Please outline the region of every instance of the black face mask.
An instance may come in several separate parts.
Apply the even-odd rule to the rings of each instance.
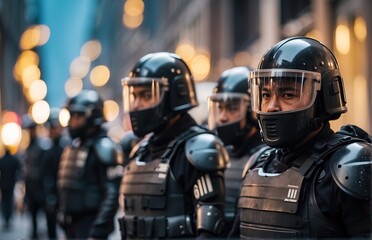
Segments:
[[[223,141],[225,145],[232,145],[236,147],[240,146],[244,140],[244,138],[247,134],[253,127],[252,123],[247,122],[247,123],[242,129],[240,126],[240,121],[232,123],[221,126],[216,127],[217,134],[219,138]]]
[[[130,117],[133,133],[138,137],[142,137],[151,132],[153,132],[157,130],[165,124],[168,118],[164,117],[163,114],[163,103],[160,103],[159,105],[153,108],[142,110],[141,110],[130,112]]]
[[[274,115],[268,114],[258,114],[258,118],[260,125],[261,132],[263,139],[267,145],[271,147],[278,148],[293,148],[304,139],[305,139],[308,134],[315,130],[318,126],[313,119],[313,106],[311,108],[296,112],[286,113]]]
[[[240,121],[232,123],[216,127],[217,134],[219,138],[223,141],[225,145],[230,145],[234,143],[236,138],[238,138],[241,134],[242,136],[242,130],[240,127]]]
[[[77,137],[81,138],[85,138],[86,132],[87,127],[84,125],[82,126],[81,126],[77,128],[71,129],[73,128],[68,127],[68,131],[71,138],[72,139],[79,138]]]

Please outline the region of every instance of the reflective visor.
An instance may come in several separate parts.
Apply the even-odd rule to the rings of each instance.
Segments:
[[[208,105],[209,113],[208,124],[210,129],[212,130],[219,126],[220,126],[234,122],[238,122],[246,116],[247,109],[249,104],[248,94],[236,93],[220,93],[212,95],[208,99]]]
[[[317,93],[320,89],[321,83],[321,77],[320,73],[307,71],[287,69],[263,69],[250,72],[252,108],[256,113],[268,113],[273,114],[287,112],[294,112],[309,108],[314,104]]]
[[[127,113],[133,111],[137,111],[152,108],[160,103],[165,93],[168,89],[168,83],[167,79],[163,78],[127,78],[122,79],[123,94],[123,98],[124,112]]]

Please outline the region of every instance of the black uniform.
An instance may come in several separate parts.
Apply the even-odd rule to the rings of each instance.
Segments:
[[[225,199],[225,212],[227,224],[226,229],[227,231],[231,231],[235,217],[237,213],[237,208],[240,191],[242,183],[242,178],[243,170],[249,159],[251,155],[258,151],[265,146],[262,142],[259,132],[257,131],[255,135],[254,135],[246,141],[242,142],[242,145],[237,148],[230,148],[230,160],[225,171],[226,198]]]
[[[65,148],[61,159],[58,177],[58,185],[59,209],[60,213],[58,219],[65,230],[68,238],[85,238],[89,237],[98,238],[107,238],[110,233],[114,230],[114,224],[113,219],[118,206],[118,193],[123,169],[119,160],[120,152],[117,152],[117,148],[113,141],[107,137],[106,132],[100,128],[97,132],[80,141],[79,137],[73,141],[71,146]]]
[[[14,199],[13,197],[14,193],[14,189],[15,183],[17,179],[17,172],[21,169],[21,165],[19,160],[17,157],[13,156],[7,150],[5,154],[0,160],[0,177],[1,199],[1,207],[2,213],[4,220],[4,228],[6,229],[10,227],[10,220],[13,212],[14,206]]]
[[[222,160],[219,166],[213,167],[216,163],[212,154],[210,165],[203,169],[195,162],[190,161],[185,145],[191,139],[197,140],[197,136],[216,138],[204,129],[197,127],[195,122],[188,114],[184,114],[180,119],[158,137],[154,135],[147,141],[141,141],[141,146],[125,169],[121,188],[124,195],[125,216],[121,221],[122,232],[123,238],[163,238],[192,237],[197,235],[197,230],[213,234],[220,232],[223,226],[223,212],[224,190],[223,172],[224,164]],[[205,211],[207,208],[212,215],[209,219],[195,219],[195,216],[202,218],[208,218]],[[222,147],[220,142],[211,142],[215,145]],[[197,155],[199,149],[194,149]],[[211,224],[210,227],[204,224]],[[201,224],[197,226],[197,222]]]
[[[38,212],[43,210],[45,205],[45,195],[43,183],[43,173],[42,160],[45,156],[46,152],[50,145],[49,141],[39,138],[33,138],[25,153],[24,167],[25,195],[25,202],[29,211],[30,211],[32,220],[32,231],[31,235],[33,239],[38,237],[38,220],[37,218]]]
[[[371,169],[368,165],[371,160],[371,145],[362,139],[341,134],[336,134],[329,128],[329,124],[325,124],[325,126],[317,136],[303,146],[294,150],[282,149],[272,149],[261,155],[259,164],[246,174],[239,204],[241,209],[240,224],[241,237],[246,238],[277,237],[291,238],[302,237],[337,237],[341,238],[371,236],[371,198],[370,183]]]
[[[42,181],[44,193],[44,204],[45,202],[44,208],[46,216],[48,233],[48,237],[51,239],[55,239],[57,236],[56,232],[58,196],[57,195],[57,180],[59,164],[63,149],[67,144],[68,140],[61,137],[50,141],[50,146],[45,152],[42,156],[41,161],[42,176]]]

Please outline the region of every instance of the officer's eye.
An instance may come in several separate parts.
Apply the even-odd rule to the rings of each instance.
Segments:
[[[152,95],[150,91],[144,91],[146,92],[141,92],[140,97],[142,99],[146,101],[150,101],[152,99]]]
[[[295,96],[295,94],[288,92],[287,93],[283,93],[282,96],[284,99],[293,99]]]
[[[230,112],[235,112],[239,110],[239,107],[235,104],[231,104],[227,105],[227,110]]]
[[[266,99],[265,100],[270,98],[271,96],[272,95],[268,92],[262,92],[262,99]]]

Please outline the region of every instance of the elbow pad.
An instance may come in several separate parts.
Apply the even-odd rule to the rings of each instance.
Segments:
[[[229,160],[229,156],[227,151],[224,146],[221,140],[212,134],[204,133],[205,134],[200,134],[193,137],[188,140],[185,145],[185,150],[186,156],[189,162],[196,168],[203,171],[210,171],[221,170],[225,169],[226,165]]]
[[[215,206],[211,205],[199,205],[197,209],[197,224],[196,222],[198,232],[202,231],[206,231],[216,236],[220,235],[224,230],[225,226],[225,223],[224,212]]]

